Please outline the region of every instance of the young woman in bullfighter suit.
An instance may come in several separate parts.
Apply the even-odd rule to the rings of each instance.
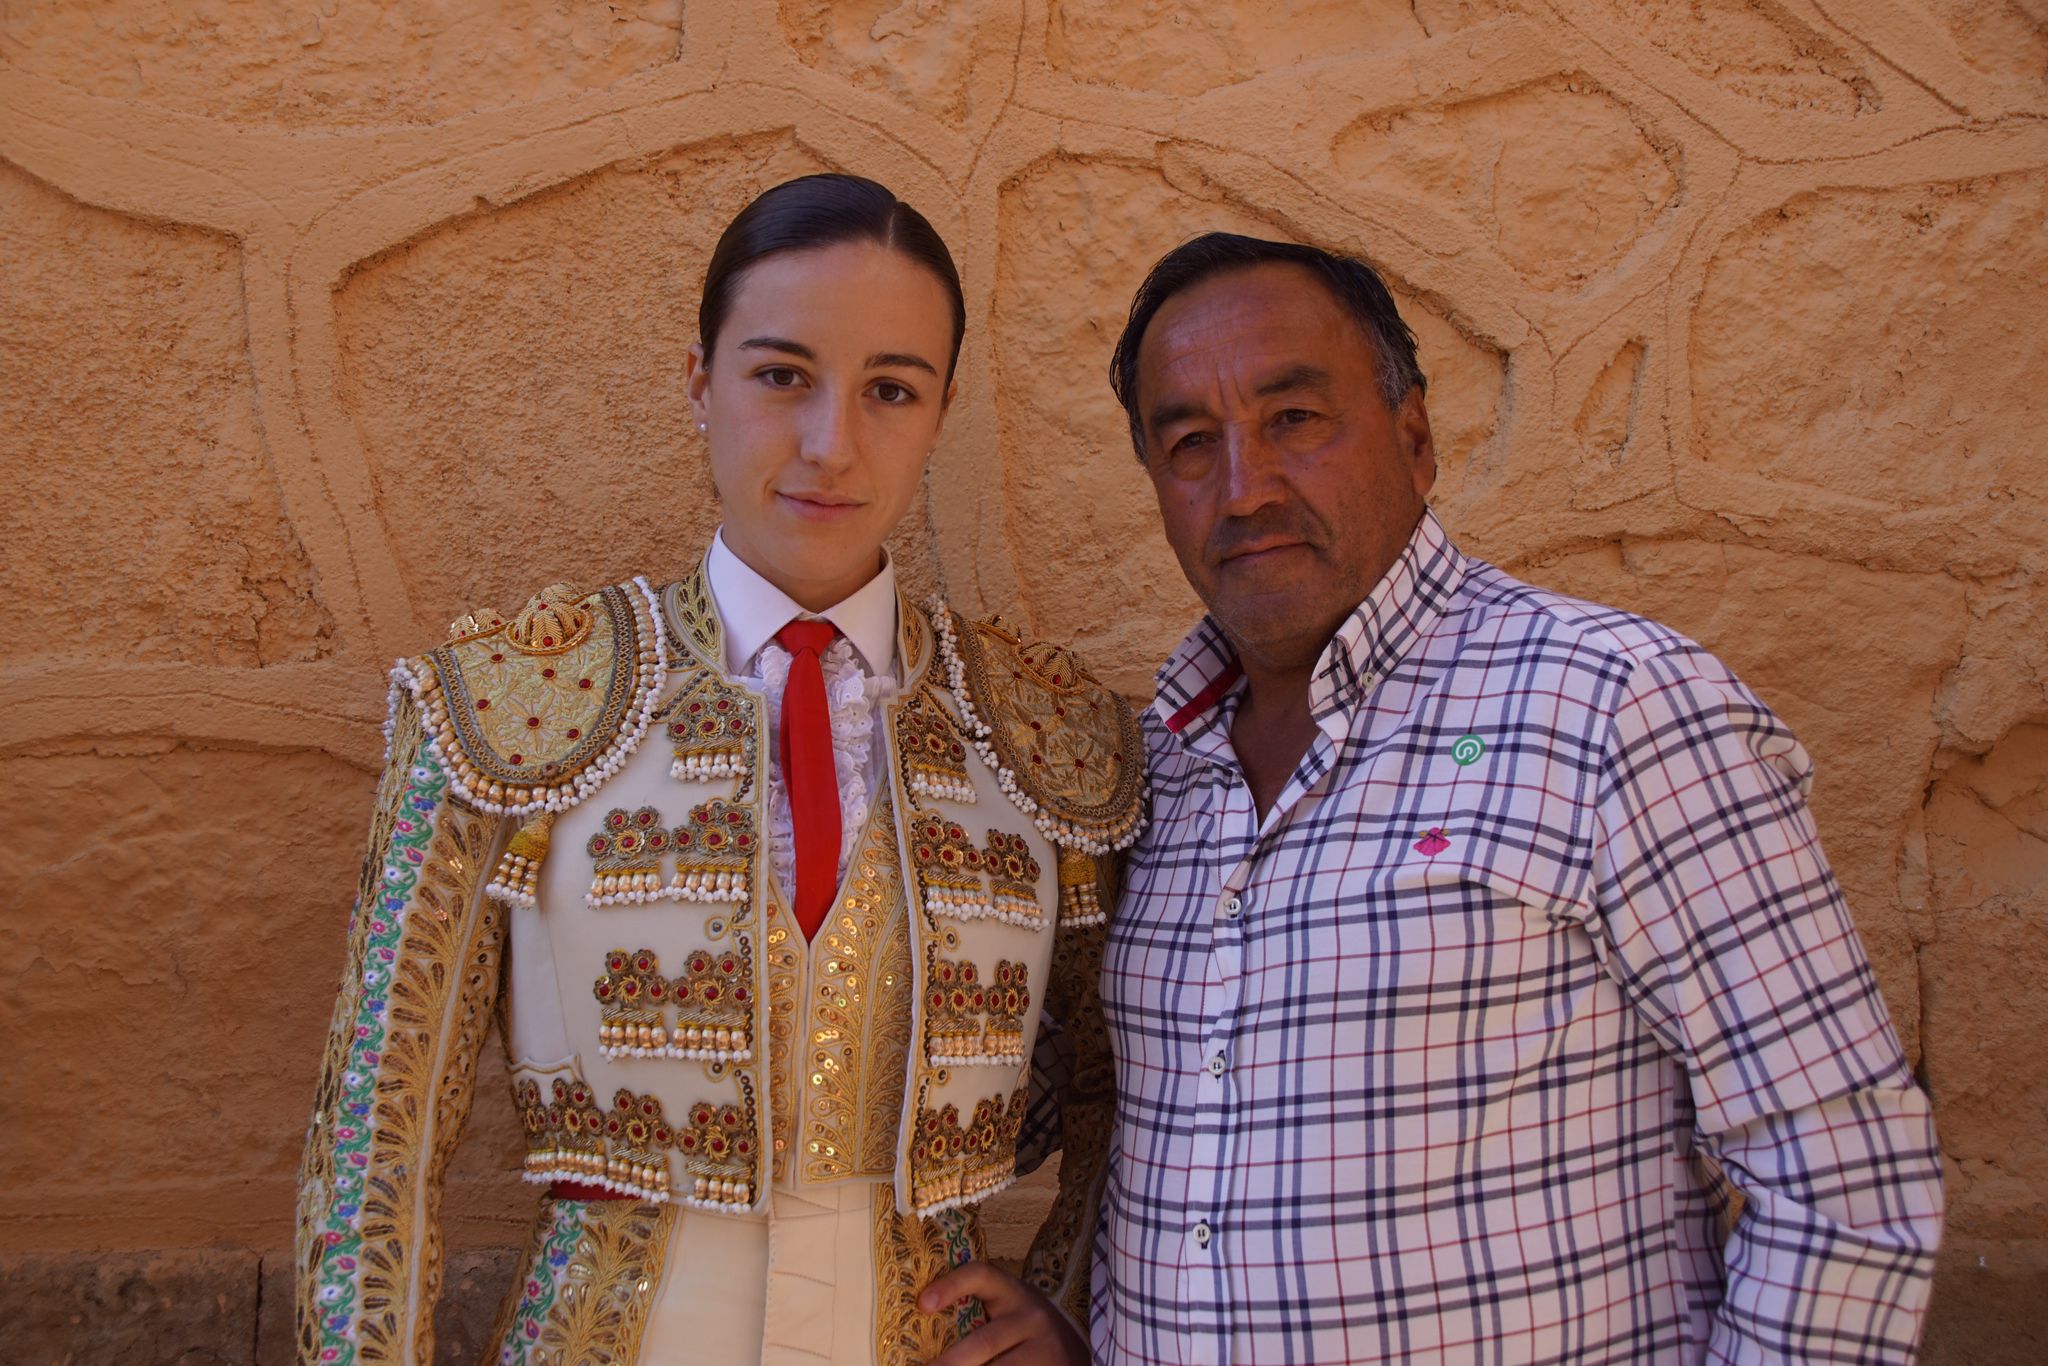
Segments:
[[[482,610],[457,622],[451,642],[394,669],[387,759],[300,1185],[298,1311],[302,1358],[311,1362],[431,1361],[442,1181],[470,1105],[478,1052],[495,1012],[502,1026],[539,1214],[492,1349],[501,1362],[925,1362],[950,1348],[978,1359],[1025,1326],[1085,1321],[1089,1246],[1113,1096],[1095,993],[1104,908],[1114,904],[1114,859],[1142,822],[1142,745],[1127,707],[1062,649],[900,597],[883,543],[915,496],[947,408],[966,313],[951,256],[925,219],[872,181],[821,175],[771,189],[732,222],[710,262],[687,389],[707,445],[725,522],[698,566],[675,582],[546,587],[510,618]],[[990,1271],[983,1296],[921,1313],[917,1296],[935,1277],[982,1255],[977,1204],[1009,1184],[1041,1133],[1063,1143],[1060,1195],[1024,1267],[1036,1296]]]

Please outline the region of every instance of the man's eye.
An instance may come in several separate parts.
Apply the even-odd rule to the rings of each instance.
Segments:
[[[1312,420],[1315,415],[1308,410],[1295,408],[1281,410],[1275,417],[1276,423],[1280,425],[1295,425]]]
[[[1193,452],[1199,450],[1209,441],[1211,434],[1206,432],[1189,432],[1174,441],[1169,448],[1170,452],[1176,454]]]

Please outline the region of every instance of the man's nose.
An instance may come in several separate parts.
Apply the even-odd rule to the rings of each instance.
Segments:
[[[858,451],[859,435],[858,396],[821,388],[808,408],[802,430],[801,455],[806,462],[826,470],[839,471],[851,465]]]
[[[1246,516],[1282,500],[1284,496],[1281,457],[1260,424],[1233,424],[1225,429],[1223,470],[1223,514],[1234,517]]]

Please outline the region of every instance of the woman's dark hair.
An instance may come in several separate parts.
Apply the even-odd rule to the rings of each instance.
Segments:
[[[1110,362],[1110,385],[1126,411],[1133,443],[1141,463],[1144,459],[1143,427],[1137,396],[1138,351],[1153,316],[1170,298],[1215,275],[1269,262],[1303,265],[1325,284],[1339,304],[1351,315],[1375,350],[1378,385],[1389,410],[1397,409],[1410,391],[1423,391],[1427,383],[1417,361],[1415,339],[1378,272],[1361,260],[1310,246],[1264,240],[1231,233],[1211,232],[1187,241],[1159,259],[1140,286]]]
[[[707,270],[699,312],[700,340],[708,363],[720,330],[748,270],[763,259],[780,252],[822,248],[848,242],[871,241],[901,253],[937,276],[952,301],[953,340],[945,378],[950,383],[964,335],[966,315],[963,291],[957,269],[943,240],[925,217],[874,180],[830,172],[799,177],[765,191],[745,207],[726,228],[713,251]]]

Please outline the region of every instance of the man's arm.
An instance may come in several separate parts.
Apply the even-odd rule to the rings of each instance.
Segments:
[[[427,1362],[433,1360],[432,1311],[440,1283],[439,1206],[444,1168],[470,1112],[474,1061],[487,1031],[498,989],[504,912],[481,894],[502,823],[456,803],[445,770],[427,745],[418,706],[400,689],[393,704],[390,747],[349,935],[348,954],[299,1175],[297,1254],[298,1351],[301,1362]]]
[[[1629,1000],[1687,1072],[1699,1143],[1746,1201],[1726,1248],[1727,1284],[1708,1342],[1711,1361],[1911,1361],[1918,1341],[1941,1221],[1941,1170],[1928,1101],[1911,1077],[1845,902],[1821,851],[1807,805],[1811,762],[1783,724],[1711,656],[1691,646],[1640,663],[1619,700],[1600,778],[1594,867],[1595,943]]]

